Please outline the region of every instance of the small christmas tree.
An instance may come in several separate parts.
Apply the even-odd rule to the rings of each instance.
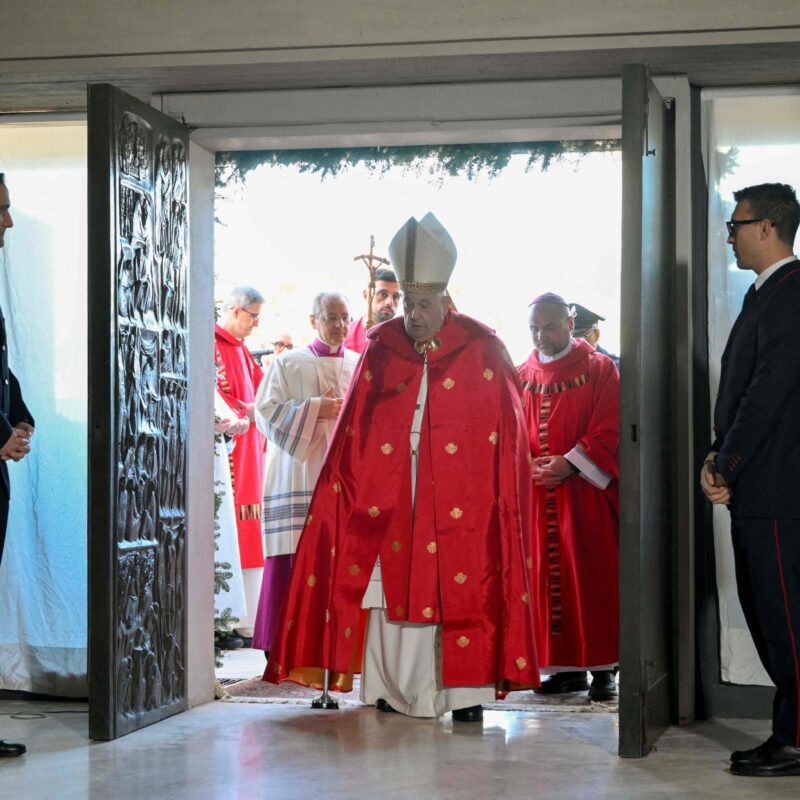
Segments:
[[[215,646],[214,651],[215,667],[222,667],[224,652],[218,645],[219,640],[231,634],[235,625],[239,621],[228,607],[218,611],[215,603],[214,630],[214,638]],[[219,562],[215,560],[214,565],[214,594],[218,595],[221,591],[228,592],[229,588],[228,580],[233,576],[230,562]],[[219,549],[216,539],[220,537],[219,513],[224,495],[225,487],[221,481],[215,481],[214,501],[215,551]],[[221,433],[215,433],[215,445],[225,446]],[[215,423],[219,421],[216,417]]]

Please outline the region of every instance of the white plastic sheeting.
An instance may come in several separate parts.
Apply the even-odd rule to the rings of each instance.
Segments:
[[[32,452],[21,464],[10,464],[12,494],[5,555],[0,569],[0,688],[74,697],[86,696],[87,633],[86,452],[87,407],[86,124],[61,122],[0,126],[0,172],[6,173],[15,227],[6,233],[6,246],[0,252],[0,301],[8,323],[10,366],[19,378],[25,400],[37,422]]]
[[[755,272],[738,270],[728,240],[724,221],[730,218],[734,207],[733,192],[746,186],[767,182],[790,183],[800,191],[800,90],[784,88],[780,90],[738,93],[728,90],[703,92],[704,156],[709,187],[708,236],[709,365],[712,407],[718,391],[721,357],[731,328],[741,308],[744,295],[755,278]],[[762,666],[747,628],[737,596],[733,554],[730,539],[730,519],[726,508],[717,505],[714,509],[714,535],[720,623],[721,679],[730,683],[772,685]]]

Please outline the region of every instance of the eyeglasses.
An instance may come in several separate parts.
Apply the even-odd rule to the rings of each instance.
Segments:
[[[291,343],[288,344],[281,341],[277,341],[273,343],[275,348],[286,349],[290,350],[294,349],[294,345]]]
[[[324,315],[316,318],[320,321],[332,324],[340,323],[344,326],[351,324],[353,318],[348,315],[346,316],[332,316]]]
[[[736,220],[730,220],[725,222],[729,236],[734,236],[739,226],[757,223],[763,221],[767,221],[774,225],[772,221],[765,218],[760,218],[756,219]]]
[[[244,311],[246,313],[250,316],[255,320],[259,320],[260,314],[256,314],[243,307],[240,306],[240,310]]]

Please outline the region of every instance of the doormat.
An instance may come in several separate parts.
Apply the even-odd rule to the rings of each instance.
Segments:
[[[585,691],[558,695],[538,695],[531,691],[510,692],[506,700],[483,705],[486,710],[547,713],[551,712],[590,713],[618,713],[618,700],[603,702],[590,702]],[[223,702],[277,704],[307,706],[321,695],[321,690],[304,687],[288,682],[278,685],[264,682],[260,676],[225,687]],[[356,707],[364,705],[359,700],[360,675],[354,675],[353,691],[346,693],[331,693],[332,697],[343,707]]]

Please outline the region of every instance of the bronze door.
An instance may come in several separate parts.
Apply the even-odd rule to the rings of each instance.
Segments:
[[[621,611],[620,670],[620,756],[637,758],[647,754],[670,720],[672,704],[672,560],[670,508],[672,431],[671,394],[672,293],[675,257],[675,170],[673,106],[661,97],[643,66],[634,65],[623,68],[622,358],[621,369],[620,514],[620,589]]]
[[[186,567],[185,490],[187,425],[188,209],[188,128],[107,83],[88,87],[89,318],[89,457],[88,476],[90,737],[97,740],[113,739],[186,709]]]

